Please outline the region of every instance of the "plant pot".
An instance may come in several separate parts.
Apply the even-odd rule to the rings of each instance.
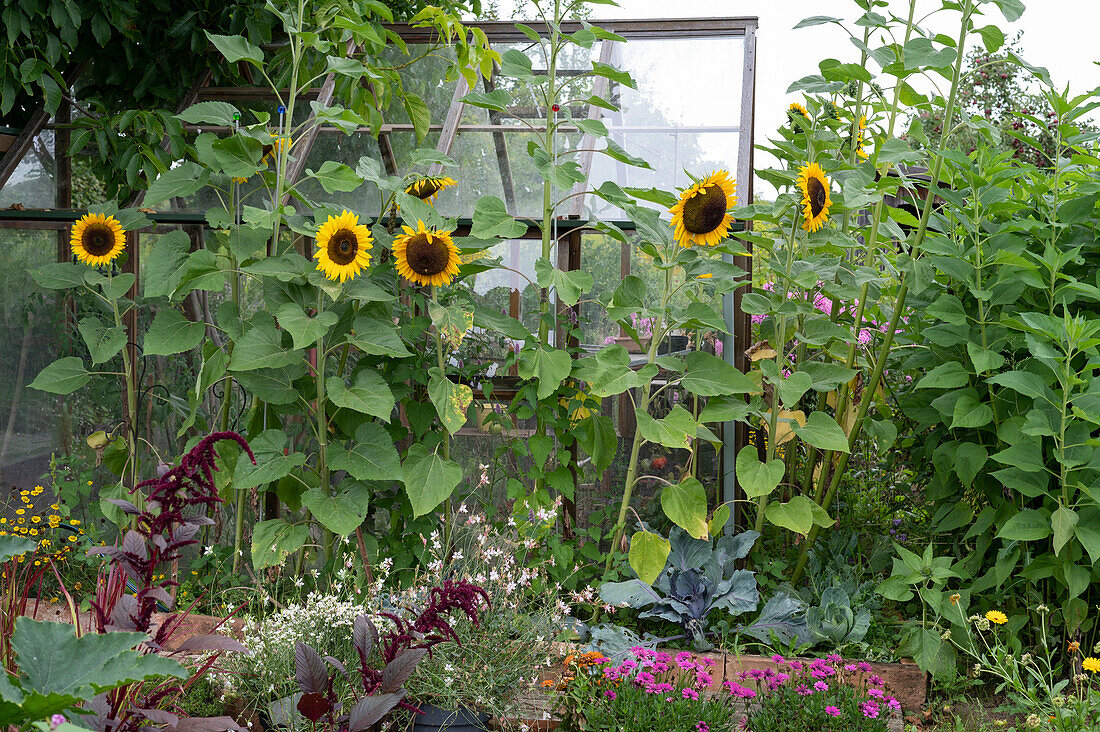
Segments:
[[[414,716],[413,732],[437,732],[444,729],[450,732],[480,732],[487,729],[489,716],[471,709],[448,710],[439,708],[429,704],[421,704],[419,708],[421,713]]]
[[[659,354],[668,355],[672,353],[687,350],[689,343],[689,337],[686,335],[668,335],[659,346],[658,350]]]

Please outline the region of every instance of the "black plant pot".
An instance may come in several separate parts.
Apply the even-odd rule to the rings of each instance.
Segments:
[[[415,715],[413,732],[437,732],[444,730],[451,732],[480,732],[487,729],[488,715],[469,709],[449,710],[439,708],[429,704],[421,704],[419,708],[422,713]]]

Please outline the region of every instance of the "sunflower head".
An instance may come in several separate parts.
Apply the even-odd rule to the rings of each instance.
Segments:
[[[864,148],[865,143],[866,115],[861,115],[858,121],[857,127],[856,150],[857,158],[861,161],[867,160],[868,155]]]
[[[788,110],[788,114],[792,117],[800,116],[809,120],[809,114],[805,107],[797,102],[790,103]]]
[[[430,203],[443,189],[457,185],[456,181],[448,177],[426,176],[418,179],[408,186],[405,190],[406,193],[419,199]]]
[[[426,228],[423,220],[418,220],[416,229],[402,225],[404,233],[394,238],[393,252],[399,274],[407,280],[422,286],[437,286],[449,284],[458,274],[461,263],[458,249],[451,237],[451,232],[440,231]]]
[[[370,250],[373,246],[371,234],[366,226],[359,223],[359,216],[344,209],[339,216],[330,216],[324,224],[320,226],[316,237],[317,249],[314,255],[317,265],[316,269],[322,272],[328,279],[343,282],[356,276],[370,265]]]
[[[284,148],[289,151],[293,144],[292,138],[285,136],[281,136],[273,132],[269,135],[272,139],[270,144],[263,146],[262,151],[261,165],[266,165],[269,161],[273,164],[277,164],[277,158]]]
[[[125,247],[125,232],[120,223],[114,217],[101,214],[87,214],[76,221],[72,229],[70,244],[72,252],[79,261],[97,267],[109,264],[122,253]]]
[[[735,181],[729,177],[726,171],[720,169],[685,190],[678,201],[670,210],[672,217],[671,225],[675,228],[674,236],[682,248],[694,245],[714,246],[727,236],[733,219],[727,211],[735,204]]]
[[[829,192],[829,181],[820,166],[815,162],[801,168],[799,173],[798,184],[802,194],[803,229],[808,232],[817,232],[828,219],[829,208],[832,204]]]

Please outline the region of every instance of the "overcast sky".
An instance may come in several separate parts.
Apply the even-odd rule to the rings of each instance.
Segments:
[[[845,61],[858,61],[858,52],[842,30],[830,24],[796,30],[792,28],[805,17],[821,14],[852,20],[860,11],[852,0],[662,0],[619,0],[619,7],[593,5],[593,18],[631,18],[757,16],[759,20],[757,55],[756,116],[755,140],[759,145],[783,123],[787,106],[801,97],[785,93],[790,83],[808,74],[817,73],[819,59],[833,57]],[[1056,84],[1080,92],[1100,86],[1100,47],[1095,40],[1100,13],[1100,3],[1092,0],[1025,0],[1029,7],[1020,20],[1008,26],[994,5],[987,5],[987,17],[976,24],[996,24],[1010,38],[1023,29],[1022,54],[1032,64],[1048,67]],[[935,31],[957,35],[957,13],[931,17],[925,26]],[[502,17],[508,17],[513,5],[525,6],[524,0],[501,0]],[[909,4],[903,0],[890,0],[890,10],[904,16]],[[938,0],[921,0],[920,10],[927,12],[941,5]],[[757,195],[773,193],[757,182]],[[705,74],[707,66],[702,62],[698,68]]]

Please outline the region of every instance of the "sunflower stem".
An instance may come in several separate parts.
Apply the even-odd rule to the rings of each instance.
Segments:
[[[451,527],[453,514],[451,497],[449,494],[444,501],[443,542],[443,556],[449,556],[450,550]],[[444,350],[443,345],[443,336],[438,327],[433,327],[436,350],[437,364],[442,378],[446,378]],[[450,457],[450,433],[444,424],[442,432],[442,452],[444,461],[448,461]],[[431,289],[431,296],[434,303],[439,304],[438,287],[433,285]]]
[[[136,492],[137,478],[137,451],[136,447],[137,411],[136,388],[134,366],[130,359],[129,346],[122,348],[123,369],[126,394],[126,436],[128,454],[126,464],[122,477],[122,482],[125,486],[127,472],[135,489],[134,502],[140,507],[142,503],[142,497]],[[110,302],[116,328],[125,329],[116,298],[112,298]],[[107,264],[107,278],[109,284],[113,279],[113,265]],[[137,529],[137,519],[135,516],[131,522],[133,528]],[[108,283],[108,290],[113,289]]]
[[[317,399],[316,413],[317,417],[318,456],[317,463],[321,489],[326,497],[331,496],[331,478],[327,464],[327,445],[328,431],[326,405],[325,376],[326,370],[326,356],[324,344],[324,333],[319,337],[316,349],[316,367],[315,376]],[[332,557],[334,535],[331,530],[324,526],[322,543],[325,551],[326,560]],[[317,317],[322,316],[324,305],[324,291],[318,287]]]
[[[851,454],[851,449],[860,433],[875,392],[880,384],[896,331],[908,294],[906,275],[902,270],[899,279],[899,286],[892,315],[870,379],[864,390],[848,439],[849,451],[841,453],[825,494],[818,503],[824,507],[832,502]],[[956,48],[960,49],[954,64],[950,93],[944,109],[944,117],[939,145],[934,149],[945,150],[957,99],[963,59],[962,54],[974,8],[974,0],[963,0],[959,37]],[[916,255],[923,242],[942,173],[943,153],[934,154],[932,173],[918,226],[913,237],[911,249]],[[809,552],[819,535],[819,527],[813,526],[803,545],[791,579],[792,584],[799,582],[808,560]],[[909,26],[911,29],[915,6],[915,0],[911,0]],[[898,104],[898,97],[896,92],[891,126],[896,115]],[[830,452],[826,458],[826,467],[832,459]],[[829,471],[823,468],[822,483]]]
[[[625,523],[631,500],[633,487],[637,477],[640,449],[643,439],[641,430],[636,428],[634,432],[627,472],[624,482],[623,493],[619,511],[607,557],[605,561],[605,575],[610,572],[616,549],[621,542],[625,532]],[[660,312],[655,317],[647,350],[647,366],[654,363],[662,336],[664,325],[663,319],[671,296],[672,289],[671,285],[672,269],[665,270],[665,283]],[[652,378],[644,384],[635,412],[646,412],[648,408],[652,389]]]

